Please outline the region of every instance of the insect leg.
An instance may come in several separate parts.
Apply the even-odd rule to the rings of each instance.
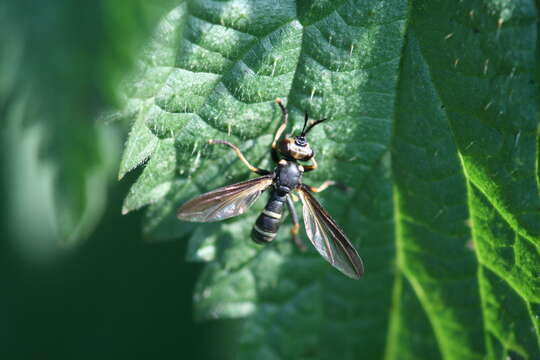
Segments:
[[[250,164],[249,162],[244,156],[238,147],[231,143],[227,141],[221,140],[214,140],[212,139],[207,142],[210,144],[222,144],[228,146],[234,150],[236,154],[240,159],[251,171],[256,173],[262,175],[270,174],[270,171],[258,168]]]
[[[275,101],[279,106],[281,110],[282,114],[282,123],[276,132],[271,146],[272,150],[272,157],[275,162],[279,162],[279,157],[277,151],[277,142],[283,133],[287,125],[288,119],[288,113],[281,99],[277,98]]]
[[[339,188],[340,190],[344,191],[348,191],[349,189],[348,187],[340,183],[338,183],[332,180],[328,180],[322,183],[319,187],[309,186],[307,186],[310,191],[315,193],[324,191],[326,189],[331,186],[335,186]]]
[[[312,171],[318,168],[318,166],[314,156],[311,159],[312,163],[311,165],[307,165],[303,166],[304,170],[304,172],[307,172]]]
[[[298,234],[300,227],[299,218],[290,195],[288,195],[286,199],[287,199],[287,204],[289,212],[290,213],[293,225],[291,229],[291,235],[295,245],[299,250],[303,252],[306,251],[306,247],[303,243],[298,236]]]

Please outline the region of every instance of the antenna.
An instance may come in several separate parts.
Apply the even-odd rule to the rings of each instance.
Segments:
[[[314,121],[314,122],[310,124],[306,130],[302,132],[302,135],[307,135],[307,134],[312,128],[318,124],[319,124],[327,120],[327,118],[325,118],[320,120]]]
[[[304,124],[301,134],[302,137],[305,136],[306,131],[305,133],[306,126],[308,122],[308,114],[306,111],[305,115]]]

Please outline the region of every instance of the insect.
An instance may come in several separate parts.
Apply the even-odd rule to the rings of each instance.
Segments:
[[[243,163],[253,172],[261,176],[253,179],[219,188],[196,197],[182,205],[177,212],[177,217],[182,220],[197,222],[214,222],[240,215],[250,208],[265,190],[271,189],[269,201],[253,226],[251,237],[257,243],[269,243],[275,238],[281,223],[285,205],[287,207],[292,219],[291,235],[298,248],[304,249],[304,245],[298,237],[299,221],[293,202],[293,192],[298,193],[303,205],[303,215],[306,232],[310,240],[318,252],[333,266],[349,277],[357,279],[363,275],[363,264],[357,252],[343,231],[329,214],[314,197],[312,193],[320,192],[332,185],[336,185],[335,181],[326,181],[319,187],[309,186],[301,182],[303,173],[317,169],[314,152],[305,138],[312,128],[327,119],[311,122],[308,126],[308,116],[306,112],[302,132],[296,136],[286,136],[280,140],[288,121],[288,112],[280,99],[275,99],[282,112],[282,122],[275,134],[271,147],[271,156],[278,166],[272,171],[258,168],[250,164],[238,147],[227,141],[221,140],[209,140],[209,144],[221,144],[232,148]],[[306,162],[311,160],[311,164],[302,166],[299,162]]]

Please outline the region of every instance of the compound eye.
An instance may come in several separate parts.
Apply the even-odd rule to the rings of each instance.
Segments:
[[[312,149],[308,146],[309,152],[309,154],[301,160],[307,161],[311,159],[314,155],[314,153]]]
[[[295,142],[294,141],[292,138],[285,138],[279,142],[279,150],[281,154],[285,156],[289,156],[291,144]]]

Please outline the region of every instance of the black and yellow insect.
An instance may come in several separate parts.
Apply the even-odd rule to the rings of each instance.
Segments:
[[[303,246],[297,235],[299,230],[299,221],[292,199],[293,191],[298,193],[303,205],[303,217],[307,235],[319,253],[333,266],[351,278],[358,279],[363,275],[363,264],[357,252],[341,229],[334,220],[311,194],[325,189],[329,186],[335,185],[335,181],[327,181],[317,188],[302,183],[302,174],[317,169],[314,153],[306,139],[307,135],[312,128],[327,119],[315,121],[308,125],[308,116],[306,112],[304,124],[301,134],[297,136],[286,136],[280,140],[288,122],[288,112],[280,99],[275,99],[282,112],[282,122],[275,135],[272,145],[272,158],[278,164],[272,172],[252,166],[236,146],[224,140],[210,140],[209,144],[221,144],[231,147],[242,161],[251,171],[261,175],[260,177],[220,188],[201,195],[187,202],[178,209],[177,215],[179,219],[197,222],[210,222],[224,220],[244,213],[260,196],[266,189],[271,188],[270,198],[265,208],[256,221],[251,234],[252,239],[258,243],[268,243],[274,239],[281,223],[285,205],[287,206],[293,222],[291,233],[296,244],[301,250]],[[298,161],[311,161],[311,165],[302,166]]]

